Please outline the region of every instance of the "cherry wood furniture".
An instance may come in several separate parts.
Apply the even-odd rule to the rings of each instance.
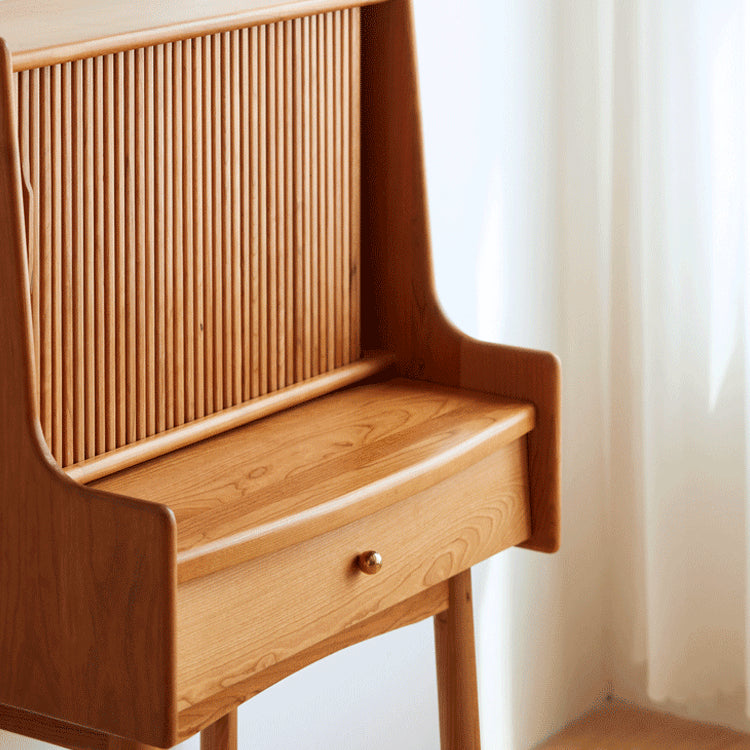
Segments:
[[[514,544],[551,553],[559,536],[559,365],[550,354],[477,342],[454,328],[441,313],[432,284],[411,11],[408,1],[358,2],[335,0],[126,0],[50,3],[4,0],[0,13],[0,224],[3,273],[0,290],[0,728],[77,749],[168,747],[200,731],[205,750],[235,748],[237,705],[328,652],[434,615],[443,748],[479,748],[470,566]]]

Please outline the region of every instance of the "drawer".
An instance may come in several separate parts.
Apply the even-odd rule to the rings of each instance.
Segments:
[[[457,474],[380,511],[305,542],[180,585],[177,594],[177,687],[179,712],[230,689],[252,675],[445,580],[501,550],[526,540],[531,532],[528,493],[526,439],[525,435]],[[355,564],[359,553],[373,549],[383,556],[382,570],[374,575],[364,575]]]

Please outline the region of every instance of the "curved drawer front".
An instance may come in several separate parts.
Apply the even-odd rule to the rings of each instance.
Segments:
[[[178,586],[178,710],[182,711],[228,689],[256,673],[299,652],[458,573],[493,554],[527,539],[531,532],[528,498],[526,440],[525,436],[456,475],[398,503],[334,531],[275,553]],[[356,564],[359,553],[375,549],[383,558],[382,568],[376,575],[365,575]]]

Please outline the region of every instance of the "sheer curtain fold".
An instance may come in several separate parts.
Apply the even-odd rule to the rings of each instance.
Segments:
[[[494,616],[480,619],[480,641],[499,662],[483,667],[512,713],[504,747],[522,747],[538,728],[523,725],[511,708],[519,690],[553,716],[581,702],[599,678],[617,695],[698,718],[750,728],[745,697],[750,695],[750,258],[750,3],[746,0],[501,0],[467,0],[468,13],[454,14],[441,49],[430,49],[429,29],[437,4],[417,0],[418,39],[423,73],[427,163],[439,290],[450,314],[473,333],[504,342],[554,348],[563,359],[563,552],[553,562],[512,555],[480,572],[479,604]],[[543,653],[576,680],[575,700],[548,701],[554,674],[518,654],[541,646],[527,633],[530,610],[541,640],[557,638]],[[438,56],[459,90],[460,108],[446,112],[453,93],[428,66]],[[475,39],[470,58],[445,55],[453,35]],[[450,143],[457,132],[471,139],[472,167]],[[479,237],[468,234],[464,224],[482,228]],[[501,663],[498,655],[508,648],[515,656]],[[527,585],[542,593],[530,600]]]
[[[745,462],[747,427],[744,407],[748,386],[745,359],[744,311],[747,307],[746,163],[749,144],[746,119],[747,65],[746,3],[737,0],[714,3],[665,1],[615,5],[613,55],[625,55],[635,63],[635,85],[619,90],[614,79],[613,98],[622,102],[619,129],[634,146],[635,168],[629,170],[631,204],[627,237],[610,248],[626,275],[612,274],[613,291],[625,284],[628,290],[611,310],[613,334],[609,367],[617,369],[620,336],[627,336],[640,366],[618,381],[613,397],[613,414],[620,397],[628,399],[629,411],[613,415],[612,432],[624,431],[640,452],[627,466],[613,453],[613,483],[618,502],[634,504],[630,527],[617,524],[623,512],[612,507],[613,535],[630,537],[616,545],[615,566],[640,555],[637,578],[612,594],[625,600],[612,609],[631,622],[613,624],[617,636],[631,639],[630,653],[619,649],[623,662],[615,665],[615,686],[640,666],[645,697],[674,709],[704,717],[743,723],[738,709],[746,686],[746,508],[748,499]],[[617,495],[617,479],[625,477],[631,496]],[[623,331],[622,319],[632,316]]]

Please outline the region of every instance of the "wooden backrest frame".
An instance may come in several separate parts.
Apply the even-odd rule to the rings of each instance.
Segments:
[[[40,421],[55,460],[80,481],[88,481],[125,451],[141,463],[166,434],[185,437],[187,424],[213,425],[258,399],[329,373],[345,371],[359,361],[359,227],[350,219],[359,213],[358,109],[350,106],[352,95],[359,90],[359,8],[216,34],[16,73],[21,165],[37,198],[30,224],[38,240],[30,245],[32,313]]]

